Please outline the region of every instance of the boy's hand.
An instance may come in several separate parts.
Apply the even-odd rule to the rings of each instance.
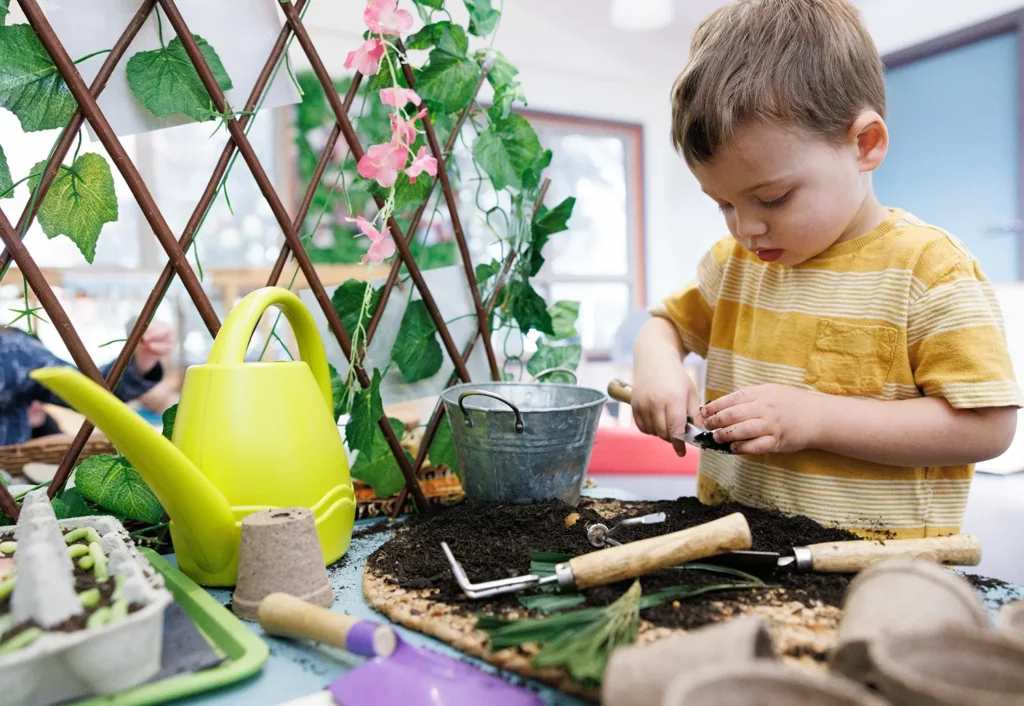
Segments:
[[[714,430],[715,441],[732,443],[732,450],[739,454],[790,453],[808,448],[812,445],[818,424],[818,417],[815,411],[817,396],[805,391],[784,385],[769,384],[741,389],[705,405],[701,410],[706,430]]]
[[[140,375],[146,375],[153,369],[160,360],[172,352],[175,344],[175,338],[172,328],[164,322],[154,321],[148,328],[142,337],[135,353],[135,362],[136,368]]]
[[[675,438],[676,434],[682,434],[685,430],[688,415],[699,421],[699,401],[691,379],[680,362],[676,360],[669,364],[662,364],[655,375],[638,375],[634,378],[631,404],[634,419],[641,432],[654,435],[672,443],[677,455],[684,456],[687,450],[684,441]]]

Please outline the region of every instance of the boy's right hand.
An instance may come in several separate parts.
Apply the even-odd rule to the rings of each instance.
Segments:
[[[642,432],[654,435],[672,443],[677,455],[684,456],[686,452],[685,442],[674,437],[684,433],[688,415],[698,425],[702,424],[699,411],[700,405],[695,386],[678,358],[672,358],[654,366],[638,366],[634,372],[631,407],[636,424]]]

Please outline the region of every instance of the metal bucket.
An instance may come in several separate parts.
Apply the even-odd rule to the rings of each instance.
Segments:
[[[446,389],[441,395],[451,425],[454,444],[462,473],[462,481],[467,499],[513,502],[559,499],[571,505],[577,504],[592,450],[600,416],[607,397],[603,391],[569,384],[485,382],[462,384]]]

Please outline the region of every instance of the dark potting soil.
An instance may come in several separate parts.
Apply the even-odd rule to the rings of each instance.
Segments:
[[[996,578],[985,577],[974,574],[964,573],[964,578],[976,589],[983,591],[1012,589],[1017,588],[1012,584]]]
[[[473,583],[528,574],[531,553],[541,551],[576,555],[595,550],[585,537],[588,526],[599,521],[611,527],[617,521],[602,518],[585,499],[576,509],[558,501],[522,504],[463,502],[434,517],[412,516],[396,534],[370,557],[367,564],[405,589],[433,589],[436,599],[475,613],[485,608],[498,612],[521,608],[515,595],[498,596],[488,602],[466,600],[453,578],[439,543],[445,540]],[[754,509],[731,503],[714,506],[703,505],[694,497],[670,501],[648,502],[621,502],[623,519],[653,512],[666,512],[665,523],[621,528],[612,537],[624,542],[651,537],[698,525],[737,512],[743,512],[750,524],[754,550],[783,552],[794,546],[859,538],[846,530],[825,527],[805,517],[789,517],[777,511]],[[739,589],[707,594],[677,603],[668,603],[643,611],[642,616],[655,624],[690,629],[722,618],[721,602],[758,602],[769,599],[768,589]],[[780,569],[762,577],[766,582],[783,587],[790,599],[841,606],[849,580],[847,575],[803,573]],[[683,584],[694,588],[737,581],[731,577],[704,571],[666,569],[641,578],[644,593]],[[631,581],[585,590],[588,605],[606,605],[621,596]],[[567,519],[576,514],[579,518],[569,526]]]

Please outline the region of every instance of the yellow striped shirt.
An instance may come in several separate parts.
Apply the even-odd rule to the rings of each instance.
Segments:
[[[686,349],[707,359],[706,397],[709,401],[744,387],[769,383],[783,384],[819,393],[886,400],[933,396],[946,398],[954,408],[1022,406],[1022,397],[1013,372],[995,292],[966,247],[949,234],[897,208],[876,230],[835,246],[795,268],[764,263],[729,236],[716,244],[701,260],[696,279],[651,310],[673,322]],[[840,525],[866,536],[889,531],[900,537],[933,536],[959,532],[975,466],[905,468],[865,462],[822,451],[808,450],[797,453],[739,457],[705,452],[701,457],[697,496],[706,504],[728,500],[805,515],[827,525]]]

